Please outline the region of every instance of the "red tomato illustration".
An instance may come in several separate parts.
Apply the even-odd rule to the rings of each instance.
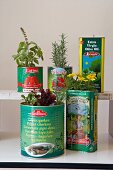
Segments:
[[[42,84],[39,84],[39,82],[36,76],[28,76],[25,80],[24,84],[24,88],[38,88],[42,86]]]

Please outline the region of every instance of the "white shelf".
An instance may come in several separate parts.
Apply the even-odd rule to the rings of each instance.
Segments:
[[[27,93],[20,93],[15,90],[0,90],[0,100],[21,100],[21,96],[22,94],[27,95]]]
[[[67,150],[66,149],[64,154],[58,157],[50,159],[39,159],[41,158],[36,159],[25,157],[20,154],[20,142],[19,135],[8,133],[2,133],[4,132],[0,133],[0,162],[15,162],[27,163],[31,163],[29,162],[36,163],[44,163],[42,162],[49,163],[81,163],[105,164],[113,164],[113,138],[112,138],[107,134],[101,134],[99,135],[98,144],[98,149],[96,152],[90,153],[75,151]]]
[[[22,94],[26,95],[29,93],[22,93],[18,92],[15,90],[0,90],[0,100],[21,100],[21,96]],[[98,95],[98,99],[101,100],[113,100],[113,92],[109,92],[109,90],[107,93],[107,91],[103,93],[99,93]]]

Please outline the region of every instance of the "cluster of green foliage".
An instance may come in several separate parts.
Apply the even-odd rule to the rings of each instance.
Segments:
[[[34,42],[33,41],[29,42],[28,41],[27,35],[26,34],[23,28],[20,28],[24,36],[25,40],[25,41],[19,43],[19,48],[18,46],[17,54],[16,54],[12,56],[16,62],[19,68],[20,67],[35,67],[38,63],[39,65],[39,59],[41,58],[43,61],[43,53],[40,47]]]
[[[76,80],[71,78],[67,78],[66,80],[66,84],[67,90],[79,90],[86,91],[84,90],[88,91],[86,90],[90,91],[94,91],[95,87],[94,83],[90,81],[91,82],[86,82],[76,81]]]
[[[86,90],[91,91],[97,92],[95,91],[97,91],[96,88],[95,83],[96,77],[96,73],[95,76],[93,79],[93,80],[87,78],[88,75],[93,75],[91,74],[84,74],[81,76],[77,75],[74,77],[75,76],[69,76],[65,77],[65,82],[67,91],[68,90],[77,90],[88,91]],[[73,73],[71,74],[73,75]],[[71,75],[70,73],[69,75]]]
[[[59,91],[54,91],[54,93],[56,96],[56,104],[58,105],[62,105],[60,104],[64,103],[64,102],[66,98],[66,88],[63,89]]]
[[[30,92],[27,96],[23,95],[21,95],[22,99],[23,99],[25,104],[28,105],[35,106],[35,105],[37,101],[37,99],[33,92]],[[37,105],[38,105],[38,104],[37,103]]]
[[[44,106],[57,105],[61,105],[63,103],[64,99],[65,92],[56,92],[54,93],[49,90],[50,89],[43,90],[45,89],[40,89],[39,93],[40,91],[40,93],[37,94],[36,92],[30,92],[27,96],[23,95],[21,95],[22,99],[24,99],[24,100],[23,104],[27,105],[36,106]]]
[[[62,33],[60,37],[61,37],[60,43],[57,43],[56,40],[53,44],[52,42],[52,58],[51,58],[54,65],[54,66],[63,68],[67,67],[67,62],[66,58],[67,52],[66,43],[67,43],[65,39],[66,39],[66,36]]]

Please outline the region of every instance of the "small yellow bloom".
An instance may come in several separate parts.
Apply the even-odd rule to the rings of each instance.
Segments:
[[[92,73],[86,76],[88,77],[85,77],[89,80],[94,81],[96,78],[96,74],[94,73]]]
[[[85,80],[85,78],[81,76],[78,76],[78,80],[83,81]]]
[[[68,74],[67,77],[75,77],[76,76],[77,77],[81,75],[78,73],[70,73],[72,74]]]
[[[87,82],[89,80],[85,79],[84,78],[84,82]]]
[[[70,78],[78,75],[75,74],[77,73],[71,73],[73,74],[68,74],[67,77],[71,77]]]
[[[81,76],[80,77],[79,75],[78,80],[81,81],[87,82],[88,80],[85,78]]]
[[[83,76],[79,73],[76,73],[77,78],[78,77],[79,77]]]

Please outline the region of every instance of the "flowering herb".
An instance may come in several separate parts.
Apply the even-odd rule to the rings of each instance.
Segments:
[[[95,82],[96,78],[96,74],[94,73],[79,75],[81,74],[71,73],[73,74],[68,74],[66,78],[66,87],[69,91],[69,89],[72,90],[83,90],[96,91]]]
[[[37,106],[47,106],[54,105],[58,105],[63,103],[63,100],[62,93],[58,93],[56,94],[52,93],[49,89],[43,90],[45,89],[40,89],[40,94],[35,93],[37,92],[32,92],[28,94],[28,96],[21,95],[21,96],[24,100],[26,102],[22,103],[26,105]]]

